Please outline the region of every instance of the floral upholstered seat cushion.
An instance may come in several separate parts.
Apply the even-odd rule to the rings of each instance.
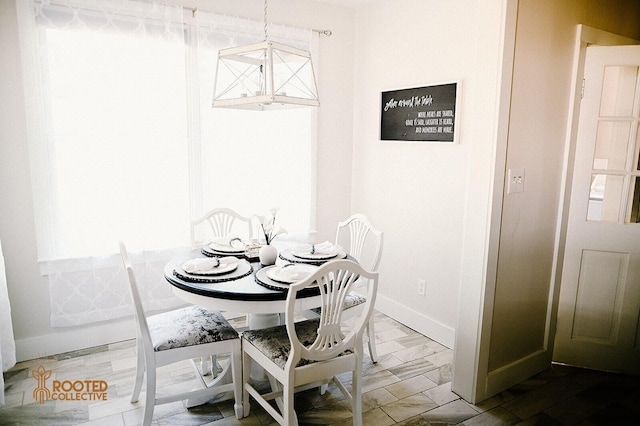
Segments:
[[[242,335],[244,339],[256,347],[259,351],[263,353],[275,362],[275,364],[284,369],[286,363],[291,349],[289,338],[287,333],[286,326],[276,326],[264,329],[244,331]],[[295,329],[299,340],[305,346],[309,346],[316,340],[319,323],[319,319],[312,319],[295,323]],[[309,364],[316,361],[301,359],[297,367]],[[351,353],[353,351],[348,350],[342,354]]]
[[[344,309],[348,309],[366,302],[366,297],[352,290],[345,298],[344,305]],[[321,309],[319,308],[315,308],[311,310],[316,314],[320,315]]]
[[[211,311],[198,306],[192,306],[148,317],[147,321],[153,345],[155,352],[170,349],[239,338],[238,333],[218,311]]]

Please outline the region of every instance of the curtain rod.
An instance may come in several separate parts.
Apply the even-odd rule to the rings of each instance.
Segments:
[[[316,32],[322,35],[330,36],[332,35],[332,31],[330,30],[326,30],[312,29],[313,32]]]
[[[312,29],[312,31],[320,34],[321,35],[331,36],[332,35],[332,31],[327,29],[325,30],[316,29]],[[185,7],[184,9],[192,11],[191,12],[193,17],[195,18],[195,15],[198,10],[198,8],[189,8]]]

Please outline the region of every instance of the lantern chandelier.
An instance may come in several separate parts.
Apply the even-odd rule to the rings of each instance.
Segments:
[[[212,107],[220,107],[255,110],[266,110],[297,106],[320,106],[311,55],[308,51],[271,41],[268,34],[267,13],[267,0],[264,0],[264,41],[248,45],[223,49],[219,51],[216,69]]]

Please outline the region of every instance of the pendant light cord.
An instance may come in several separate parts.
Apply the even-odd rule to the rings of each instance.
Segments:
[[[267,13],[267,0],[264,0],[264,30],[265,40],[268,41],[269,41],[268,36],[268,32]]]

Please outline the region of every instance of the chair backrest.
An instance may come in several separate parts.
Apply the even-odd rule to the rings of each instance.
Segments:
[[[321,361],[336,357],[347,350],[362,351],[362,341],[365,328],[372,314],[378,285],[378,273],[366,271],[358,264],[349,260],[335,260],[324,264],[310,276],[289,286],[286,303],[285,323],[291,346],[291,352],[286,366],[296,366],[301,358],[316,361]],[[296,310],[300,309],[296,299],[299,292],[310,287],[319,287],[322,301],[317,339],[310,344],[301,342],[296,333],[295,328]],[[353,324],[348,327],[343,321],[343,307],[346,296],[350,293],[359,277],[365,278],[369,280],[367,299],[364,308]]]
[[[336,234],[336,244],[342,244],[346,241],[348,245],[342,247],[365,268],[370,271],[378,271],[382,253],[383,243],[383,232],[376,229],[364,214],[356,213],[344,221],[338,223]]]
[[[136,276],[131,263],[126,247],[123,242],[119,242],[121,256],[123,261],[124,267],[128,277],[130,291],[134,305],[134,314],[138,329],[138,334],[142,339],[145,352],[146,351],[152,348],[151,338],[138,287]]]
[[[210,227],[210,236],[214,238],[230,236],[234,232],[238,233],[237,237],[251,239],[253,235],[252,219],[241,215],[233,210],[226,208],[218,208],[210,211],[200,218],[191,222],[191,241],[193,246],[203,243],[201,239],[197,238],[197,229],[200,224],[207,222]]]

